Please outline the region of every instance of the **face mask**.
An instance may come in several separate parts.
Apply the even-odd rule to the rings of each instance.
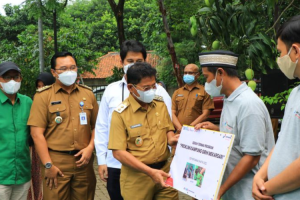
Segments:
[[[18,92],[20,88],[21,84],[21,82],[17,82],[13,80],[10,81],[6,83],[0,82],[1,85],[4,92],[8,94],[14,94]]]
[[[141,101],[145,103],[149,103],[153,101],[154,97],[155,97],[156,89],[151,89],[147,91],[141,91],[136,88],[135,88],[137,91],[139,95],[139,97],[137,96],[133,93],[132,94]]]
[[[183,76],[183,79],[185,83],[190,85],[191,84],[195,81],[195,76],[187,74]]]
[[[134,63],[130,63],[126,65],[123,67],[123,69],[125,74],[127,74],[128,69],[132,66],[134,65]]]
[[[218,96],[222,95],[221,94],[222,84],[223,80],[222,78],[221,85],[219,86],[215,86],[217,85],[216,78],[215,76],[215,79],[214,79],[209,83],[206,82],[205,85],[205,90],[209,95],[213,97]],[[217,74],[216,75],[217,77]]]
[[[291,47],[287,55],[286,55],[282,57],[278,57],[277,59],[277,63],[280,69],[285,75],[287,78],[291,79],[295,79],[294,74],[298,61],[298,58],[295,63],[291,60],[290,56],[289,56],[292,49],[292,47]]]
[[[60,74],[58,74],[60,82],[66,86],[70,86],[70,85],[74,84],[77,77],[77,72],[73,71],[68,71],[64,72]]]

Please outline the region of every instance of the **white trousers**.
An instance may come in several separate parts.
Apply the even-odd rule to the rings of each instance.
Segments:
[[[17,185],[0,185],[0,199],[3,200],[27,200],[28,192],[30,185],[31,182],[30,181],[28,182],[23,184]]]

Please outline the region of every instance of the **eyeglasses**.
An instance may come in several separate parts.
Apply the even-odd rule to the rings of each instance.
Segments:
[[[151,89],[157,89],[156,84],[152,86],[146,86],[142,87],[135,85],[132,86],[137,87],[138,87],[142,89],[142,91],[147,91]]]
[[[186,74],[193,75],[199,73],[197,72],[184,72],[185,76]]]
[[[2,76],[2,78],[6,81],[14,80],[15,81],[20,81],[21,77],[20,75],[15,75],[17,76]]]
[[[77,68],[77,66],[72,66],[69,68],[65,67],[61,67],[58,69],[54,69],[57,70],[58,70],[62,72],[69,71],[75,71]]]

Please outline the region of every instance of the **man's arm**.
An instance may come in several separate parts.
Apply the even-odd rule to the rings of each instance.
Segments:
[[[254,177],[253,181],[252,190],[252,196],[257,200],[270,200],[274,199],[270,196],[264,195],[263,196],[262,192],[265,192],[265,187],[264,185],[267,180],[267,172],[269,164],[274,148],[273,148],[269,155],[268,156],[265,162],[258,172],[256,174]]]
[[[203,110],[201,115],[193,121],[190,125],[193,126],[197,125],[197,124],[206,120],[210,114],[210,110],[206,109],[204,110]]]
[[[176,115],[176,110],[172,110],[172,121],[175,127],[179,134],[181,130],[182,129],[182,125],[179,121]]]
[[[157,95],[159,95],[163,97],[165,105],[167,106],[167,109],[171,119],[172,119],[173,115],[172,117],[172,102],[171,98],[167,92],[163,87],[158,84],[157,85]]]
[[[235,184],[245,176],[253,167],[257,165],[258,161],[259,163],[260,156],[258,156],[244,155],[241,160],[240,160],[227,179],[221,187],[219,191],[218,197],[217,199],[219,200],[225,193],[228,190]]]
[[[51,158],[49,154],[48,147],[44,134],[45,128],[35,127],[37,126],[31,126],[31,135],[34,142],[35,147],[41,161],[44,166],[47,162],[51,162],[53,165]],[[64,176],[62,172],[56,166],[52,165],[53,166],[49,169],[45,169],[45,178],[48,186],[49,186],[51,190],[53,186],[53,184],[56,189],[57,187],[57,174],[61,175],[59,176]]]
[[[100,105],[96,122],[95,131],[95,141],[94,139],[98,165],[98,170],[100,177],[101,180],[105,182],[107,181],[108,172],[107,171],[106,159],[108,147],[109,133],[108,128],[109,130],[109,123],[108,125],[109,117],[109,106],[107,102],[107,100],[108,90],[106,89],[102,97]]]
[[[131,154],[125,150],[113,150],[113,156],[123,164],[130,167],[134,169],[142,172],[150,176],[155,183],[159,183],[162,187],[168,187],[166,183],[165,182],[163,177],[169,177],[170,175],[161,170],[153,169],[148,166],[137,159]]]
[[[273,178],[265,183],[264,185],[267,191],[263,192],[266,195],[270,195],[286,193],[296,189],[300,188],[300,162],[300,158],[298,158],[294,161],[286,168],[283,171]]]

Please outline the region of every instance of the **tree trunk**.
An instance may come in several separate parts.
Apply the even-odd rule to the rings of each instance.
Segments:
[[[165,31],[167,35],[168,44],[168,48],[171,58],[173,65],[173,69],[177,80],[178,86],[178,87],[182,87],[184,85],[180,71],[179,63],[178,63],[176,54],[174,45],[172,39],[167,20],[166,10],[164,6],[164,0],[158,0],[160,12],[162,13],[162,17]]]
[[[54,37],[54,50],[56,54],[58,52],[57,37],[57,26],[56,24],[57,20],[57,16],[56,9],[54,9],[53,12],[53,23]]]
[[[121,48],[122,43],[125,41],[124,26],[123,22],[124,16],[124,12],[123,14],[124,8],[125,0],[119,0],[118,4],[116,4],[114,0],[108,0],[109,3],[114,13],[115,19],[116,17],[118,32],[119,44]]]
[[[43,18],[39,17],[38,21],[38,25],[39,41],[39,58],[40,72],[43,72],[44,70],[44,55],[43,40],[43,32],[42,19]]]

